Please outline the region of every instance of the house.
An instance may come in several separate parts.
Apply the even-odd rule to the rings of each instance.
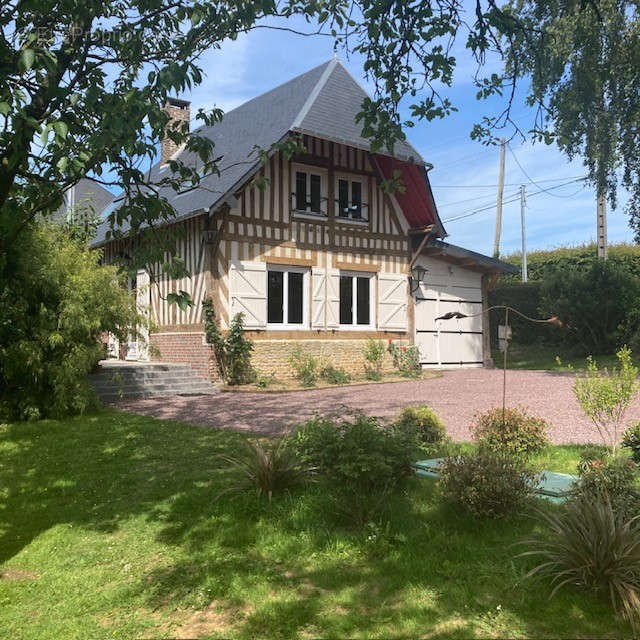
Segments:
[[[211,350],[204,338],[202,301],[210,296],[223,330],[235,314],[242,312],[249,336],[254,342],[253,365],[262,372],[290,376],[289,355],[296,344],[356,374],[363,371],[363,347],[370,337],[419,345],[423,367],[481,366],[490,362],[489,337],[486,309],[488,284],[498,274],[514,267],[447,243],[428,180],[430,166],[408,142],[398,142],[392,151],[372,153],[355,120],[366,93],[336,58],[228,112],[220,124],[197,131],[215,141],[216,154],[223,156],[220,175],[204,176],[199,186],[179,194],[168,190],[165,194],[178,213],[175,223],[184,230],[180,250],[191,276],[177,281],[154,275],[155,284],[149,287],[149,274],[139,272],[136,285],[157,326],[151,337],[156,359],[190,363],[201,374],[210,373]],[[292,135],[300,135],[305,151],[289,159],[279,152],[272,153],[265,165],[254,152],[255,144],[264,149]],[[112,261],[132,240],[106,241],[107,221],[100,226],[94,245],[103,249],[105,262]],[[160,162],[150,171],[161,176],[171,157],[197,162],[168,140],[163,142]],[[195,304],[185,311],[166,302],[167,293],[188,290]],[[166,106],[173,118],[190,120],[189,102],[171,99]],[[386,194],[381,182],[399,174],[406,189]],[[438,316],[456,310],[475,317],[438,321]],[[259,189],[254,178],[266,178],[266,187]],[[134,357],[145,357],[131,344]]]
[[[63,196],[63,203],[53,215],[54,219],[61,222],[65,222],[70,221],[71,214],[79,215],[83,215],[89,212],[93,215],[102,212],[112,201],[114,197],[110,192],[95,182],[86,178],[82,178],[77,183],[66,190]]]

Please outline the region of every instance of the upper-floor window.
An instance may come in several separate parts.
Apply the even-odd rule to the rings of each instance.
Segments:
[[[297,212],[306,213],[313,215],[326,215],[326,202],[327,198],[326,193],[326,172],[318,168],[314,168],[302,165],[292,165],[292,209]]]
[[[362,180],[347,178],[349,177],[346,176],[337,178],[337,210],[336,214],[338,218],[367,221],[368,217],[367,205],[363,201],[363,184]]]

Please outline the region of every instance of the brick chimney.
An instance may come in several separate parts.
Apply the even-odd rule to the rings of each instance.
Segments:
[[[175,126],[190,121],[190,102],[175,98],[168,98],[164,108],[170,119],[167,127]],[[169,160],[178,150],[178,146],[168,137],[164,137],[161,142],[161,164],[166,164]]]

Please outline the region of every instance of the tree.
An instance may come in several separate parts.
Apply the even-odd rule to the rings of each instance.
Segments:
[[[36,228],[29,226],[17,239],[19,259],[12,263],[8,277],[0,283],[0,306],[2,313],[0,324],[0,419],[29,419],[83,412],[93,405],[95,398],[86,376],[106,354],[99,338],[108,330],[122,340],[126,340],[133,327],[143,328],[149,324],[147,318],[137,311],[135,300],[123,285],[122,277],[114,266],[100,267],[100,252],[89,250],[80,230],[76,233],[54,224],[41,224]]]
[[[498,49],[504,60],[504,73],[485,80],[480,93],[483,97],[507,92],[510,97],[504,111],[498,116],[487,118],[473,131],[476,137],[489,140],[494,130],[511,122],[511,108],[518,82],[523,79],[531,80],[525,98],[528,105],[538,108],[531,132],[535,139],[557,144],[570,160],[581,156],[588,171],[588,177],[599,195],[607,196],[613,207],[617,202],[617,187],[621,184],[632,194],[626,209],[640,243],[640,165],[637,152],[640,142],[640,7],[635,0],[512,0],[502,13],[492,9],[490,20],[500,32]]]

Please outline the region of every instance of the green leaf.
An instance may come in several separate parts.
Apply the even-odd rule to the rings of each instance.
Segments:
[[[5,116],[9,114],[10,110],[10,106],[9,103],[5,102],[0,102],[0,114]]]
[[[21,71],[28,71],[32,67],[35,60],[35,51],[32,49],[25,49],[21,52],[18,63],[18,66]]]
[[[58,137],[64,140],[66,138],[69,129],[67,124],[62,121],[58,121],[53,124],[53,128],[55,132]]]

